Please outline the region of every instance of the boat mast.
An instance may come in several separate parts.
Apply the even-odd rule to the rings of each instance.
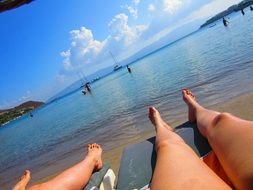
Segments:
[[[117,62],[115,58],[111,52],[110,50],[109,52],[110,54],[115,63],[116,66],[118,66]]]

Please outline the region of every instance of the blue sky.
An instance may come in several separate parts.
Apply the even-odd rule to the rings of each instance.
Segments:
[[[80,0],[70,1],[56,0],[52,1],[36,0],[30,4],[11,11],[7,11],[0,14],[0,21],[1,25],[0,36],[0,109],[16,105],[27,100],[46,100],[78,79],[79,72],[89,74],[99,69],[104,68],[112,64],[108,51],[112,51],[118,60],[124,59],[130,56],[135,52],[157,41],[163,37],[169,35],[171,31],[186,24],[199,20],[201,22],[231,5],[240,2],[240,0],[144,0],[103,0],[105,1],[97,0],[88,1]]]

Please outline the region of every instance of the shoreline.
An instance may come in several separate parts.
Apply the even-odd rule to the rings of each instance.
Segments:
[[[253,92],[243,94],[233,98],[221,104],[217,104],[212,106],[207,107],[209,108],[220,112],[229,112],[234,115],[243,119],[249,120],[253,120]],[[104,151],[103,154],[103,160],[105,163],[109,163],[111,167],[117,176],[123,151],[125,147],[134,144],[141,142],[155,135],[155,131],[154,130],[152,131],[148,131],[136,136],[136,137],[132,138],[128,141],[119,146],[119,147]],[[32,181],[31,182],[29,186],[31,186],[35,184],[44,182],[52,178],[58,174],[62,171],[63,171],[67,168],[60,167],[62,168],[59,168],[58,172],[52,175],[48,175],[47,177],[42,177],[41,179]],[[175,127],[181,123],[185,122],[187,119],[183,113],[183,117],[172,123],[169,123],[174,127]]]

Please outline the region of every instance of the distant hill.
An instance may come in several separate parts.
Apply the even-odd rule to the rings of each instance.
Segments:
[[[28,101],[26,102],[25,102],[14,108],[15,109],[21,109],[29,107],[33,107],[33,109],[34,109],[43,105],[44,105],[44,102],[34,101]]]
[[[34,109],[41,106],[42,105],[44,105],[44,102],[36,101],[29,101],[25,102],[13,108],[6,109],[2,110],[0,110],[0,114],[4,112],[6,112],[16,109],[24,109],[29,107]]]
[[[238,4],[230,6],[228,9],[216,15],[210,19],[205,22],[200,28],[202,28],[220,19],[221,19],[234,12],[236,12],[240,11],[245,8],[253,4],[253,0],[245,0],[243,1]]]
[[[16,118],[21,116],[45,104],[43,102],[35,101],[28,101],[21,104],[20,105],[13,108],[2,110],[0,110],[0,126],[5,124],[12,120],[16,119]]]

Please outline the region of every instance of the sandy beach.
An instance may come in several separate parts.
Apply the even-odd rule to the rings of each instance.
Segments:
[[[221,104],[215,105],[209,108],[222,112],[229,112],[238,117],[249,120],[253,120],[253,92],[251,93],[245,94],[238,97],[233,98],[228,101]],[[129,145],[137,143],[149,138],[155,135],[154,131],[148,131],[134,138],[130,139],[129,140],[129,141],[122,145],[114,149],[106,151],[104,151],[103,158],[104,162],[105,162],[109,163],[111,167],[117,176],[120,164],[121,157],[124,149],[126,147]],[[56,173],[56,174],[41,178],[40,180],[33,180],[30,185],[31,185],[45,181],[53,177],[59,173]],[[187,115],[183,114],[183,118],[171,124],[174,127],[186,121],[186,116]],[[66,169],[67,168],[59,168],[59,171]]]

